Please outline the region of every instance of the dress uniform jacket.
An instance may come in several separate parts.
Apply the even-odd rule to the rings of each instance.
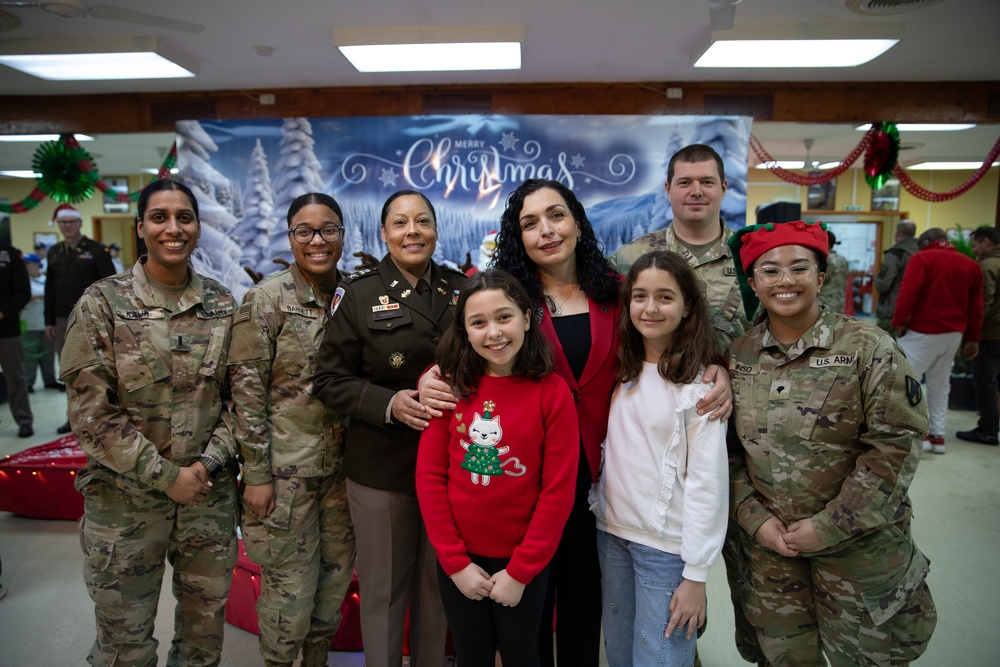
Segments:
[[[73,430],[87,456],[87,466],[77,477],[76,488],[82,488],[92,479],[103,479],[136,495],[165,490],[178,475],[178,467],[190,465],[204,452],[220,462],[230,462],[236,452],[225,407],[228,396],[226,358],[235,306],[230,292],[216,281],[199,276],[190,268],[190,283],[173,313],[163,295],[150,285],[141,259],[129,273],[96,282],[86,290],[73,312],[66,336],[60,379],[68,383],[69,415]]]
[[[680,254],[693,269],[705,295],[710,321],[720,349],[724,349],[748,329],[748,316],[744,311],[728,239],[734,232],[720,220],[722,234],[715,244],[700,258],[696,257],[677,239],[672,226],[640,237],[621,247],[607,259],[618,272],[625,274],[636,260],[645,253],[655,250],[667,250]]]
[[[101,243],[83,236],[75,248],[63,241],[53,246],[48,252],[47,259],[48,263],[45,304],[45,324],[55,326],[57,317],[68,317],[77,301],[88,287],[97,280],[114,275],[116,271],[107,248]]]
[[[458,294],[466,279],[460,272],[432,263],[430,273],[431,306],[427,306],[387,254],[375,269],[354,274],[336,293],[334,311],[321,346],[313,393],[336,412],[350,417],[344,457],[344,471],[347,478],[363,486],[392,492],[414,492],[417,449],[420,433],[401,423],[385,423],[387,409],[397,391],[416,388],[417,378],[434,362],[437,343],[451,322]]]
[[[261,484],[271,481],[272,474],[282,477],[324,477],[342,472],[344,419],[311,395],[320,345],[329,317],[329,298],[304,278],[296,264],[288,269],[267,277],[248,292],[235,318],[229,361],[234,398],[235,433],[243,459],[242,474],[246,484]]]

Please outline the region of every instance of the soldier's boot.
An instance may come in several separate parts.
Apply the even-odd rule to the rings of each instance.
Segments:
[[[329,641],[321,642],[307,643],[303,644],[302,653],[302,660],[299,667],[326,667],[329,648]]]

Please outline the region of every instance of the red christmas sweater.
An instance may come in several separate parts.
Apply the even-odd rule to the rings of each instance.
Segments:
[[[554,554],[573,503],[580,445],[577,417],[571,393],[564,380],[553,372],[536,382],[522,376],[482,377],[477,392],[431,423],[421,436],[416,469],[416,490],[426,530],[444,571],[450,576],[472,563],[469,554],[510,559],[506,572],[515,580],[526,585],[546,566]]]

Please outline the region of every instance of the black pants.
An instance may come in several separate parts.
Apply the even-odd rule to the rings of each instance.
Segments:
[[[494,667],[496,650],[499,649],[504,667],[539,667],[537,636],[536,630],[540,622],[549,576],[549,566],[542,570],[525,588],[519,603],[513,607],[505,607],[489,598],[471,600],[462,593],[438,564],[437,568],[443,605],[451,632],[456,654],[456,663],[462,667]],[[488,558],[470,553],[471,560],[491,575],[505,568],[510,559],[503,558]]]
[[[549,586],[539,634],[542,667],[554,667],[552,623],[554,609],[556,618],[556,646],[560,667],[598,667],[599,659],[602,610],[601,574],[597,548],[596,518],[589,508],[588,495],[591,487],[589,466],[581,445],[580,466],[578,470],[574,504],[555,555],[550,564]]]

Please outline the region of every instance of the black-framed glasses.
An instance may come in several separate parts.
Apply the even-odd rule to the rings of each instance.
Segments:
[[[333,225],[328,225],[319,229],[315,229],[307,226],[299,226],[289,230],[288,232],[295,241],[301,244],[306,244],[311,243],[315,235],[319,234],[324,241],[331,242],[336,242],[342,238],[343,230],[343,226]]]

